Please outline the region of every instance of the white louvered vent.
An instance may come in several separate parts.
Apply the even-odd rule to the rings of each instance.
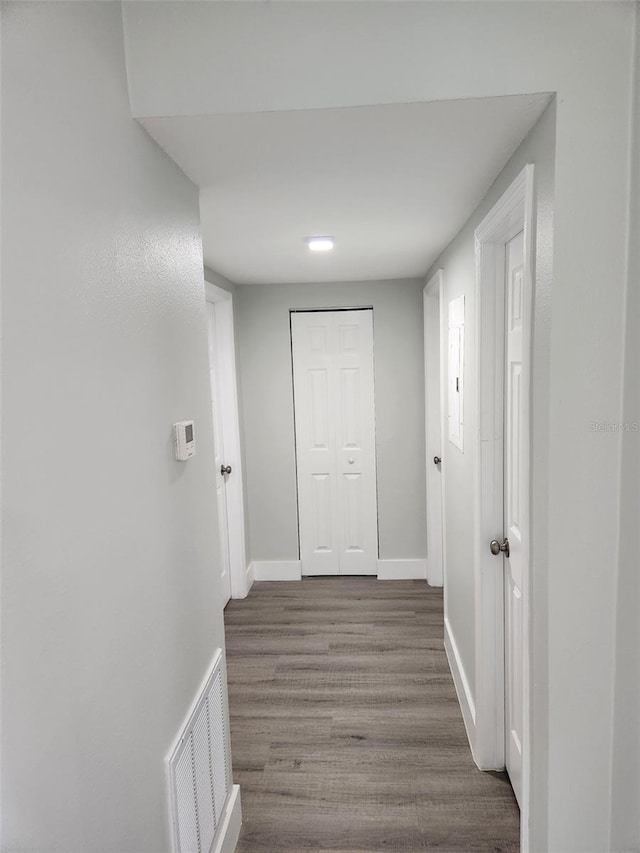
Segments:
[[[209,853],[222,817],[227,798],[231,788],[231,774],[229,748],[229,732],[223,699],[223,653],[218,649],[209,673],[172,751],[167,760],[169,780],[174,853]]]

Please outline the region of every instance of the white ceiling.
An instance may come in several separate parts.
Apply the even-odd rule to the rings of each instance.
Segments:
[[[334,109],[140,119],[141,123],[201,189],[201,212],[205,264],[237,283],[344,281],[422,276],[464,223],[550,100],[546,94]],[[337,248],[330,254],[311,254],[304,241],[310,235],[334,235]]]

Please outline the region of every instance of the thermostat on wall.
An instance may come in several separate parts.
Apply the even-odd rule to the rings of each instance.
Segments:
[[[194,421],[182,421],[174,424],[174,432],[176,459],[180,461],[186,461],[195,455]]]

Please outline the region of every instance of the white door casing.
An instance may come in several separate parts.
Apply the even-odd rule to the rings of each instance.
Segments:
[[[377,574],[377,516],[376,493],[373,337],[373,310],[291,312],[301,571],[303,575],[334,574]]]
[[[242,475],[242,467],[235,356],[233,300],[232,294],[222,288],[205,281],[207,323],[210,328],[210,316],[215,318],[215,335],[209,327],[210,367],[216,365],[215,382],[212,388],[218,401],[213,414],[214,431],[221,434],[220,447],[224,449],[224,464],[232,467],[232,473],[224,478],[224,488],[226,508],[226,535],[221,531],[220,538],[222,551],[227,541],[230,588],[232,598],[244,598],[248,593],[252,581],[247,570],[245,540],[244,505]],[[221,460],[217,458],[220,454],[216,452],[216,488],[222,487],[220,471]]]
[[[448,302],[448,368],[447,372],[448,382],[447,406],[448,410],[448,437],[450,442],[462,452],[464,452],[464,327],[465,305],[464,294]]]
[[[475,761],[481,769],[498,769],[506,767],[509,725],[521,743],[518,750],[521,770],[513,769],[521,808],[521,853],[530,852],[531,725],[530,570],[531,552],[529,502],[530,478],[530,391],[533,277],[533,195],[534,165],[527,164],[476,229],[475,349],[477,430],[475,435],[474,546],[476,667],[475,692],[475,721],[472,749]],[[509,296],[506,247],[521,231],[523,249],[521,265],[514,256],[514,292]],[[509,528],[514,538],[514,560],[490,553],[489,541],[509,538]],[[506,382],[507,357],[511,360],[516,381]],[[508,332],[507,313],[518,316],[516,329]],[[509,501],[516,496],[511,478],[518,482],[518,502],[509,507]],[[507,638],[507,633],[520,644],[520,651]],[[506,605],[505,594],[511,594],[510,613]],[[508,710],[505,706],[509,692],[513,700]],[[520,671],[520,684],[511,677]],[[505,660],[505,653],[513,659],[509,665]],[[509,573],[511,589],[504,579]]]
[[[231,596],[230,562],[226,484],[227,476],[222,473],[222,466],[226,464],[224,450],[224,441],[222,425],[222,405],[219,381],[218,347],[215,345],[219,335],[216,330],[216,307],[214,303],[206,302],[209,352],[209,365],[214,443],[214,459],[220,556],[220,564],[222,599],[222,607],[226,606]]]
[[[444,502],[444,488],[446,443],[442,439],[446,433],[443,427],[445,390],[446,344],[447,337],[444,333],[444,294],[443,271],[439,269],[425,286],[423,293],[424,321],[426,455],[427,565],[427,581],[432,586],[444,586],[445,548],[444,525],[445,521]],[[435,456],[442,460],[439,464],[434,463]]]
[[[522,627],[523,618],[522,607],[524,565],[528,552],[528,483],[524,483],[522,475],[527,460],[522,458],[528,449],[524,444],[522,417],[523,327],[524,249],[523,232],[519,232],[505,247],[505,358],[504,533],[509,542],[509,555],[504,557],[505,575],[505,763],[518,803],[522,801],[522,732],[523,711],[522,668],[523,660]]]

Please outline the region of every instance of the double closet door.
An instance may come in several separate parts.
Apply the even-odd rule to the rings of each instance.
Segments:
[[[377,575],[377,539],[373,335],[373,310],[294,312],[291,317],[301,569],[303,575]]]

